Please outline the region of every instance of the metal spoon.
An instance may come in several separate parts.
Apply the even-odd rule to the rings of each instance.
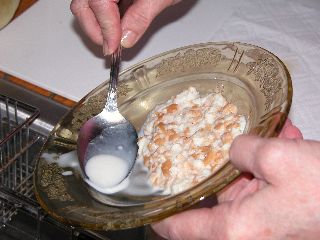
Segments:
[[[115,53],[112,54],[111,59],[110,82],[107,94],[107,100],[104,108],[102,112],[96,116],[88,120],[80,129],[78,140],[78,156],[81,168],[86,177],[85,167],[87,163],[92,157],[100,155],[109,155],[117,157],[123,160],[127,163],[128,167],[126,177],[128,175],[134,165],[137,153],[137,134],[135,129],[132,124],[121,115],[117,106],[117,87],[122,48],[120,46]],[[104,161],[108,161],[107,157]]]

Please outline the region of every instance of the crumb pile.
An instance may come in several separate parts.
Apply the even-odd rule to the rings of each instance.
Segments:
[[[163,190],[165,194],[175,194],[184,190],[198,183],[208,177],[228,159],[228,152],[233,139],[244,131],[246,123],[245,117],[238,114],[236,106],[227,102],[225,98],[220,94],[211,94],[201,97],[195,88],[191,87],[188,90],[184,91],[166,102],[155,107],[148,117],[142,128],[142,135],[139,139],[138,143],[139,147],[138,160],[143,161],[145,166],[149,169],[150,174],[149,178],[152,185]]]

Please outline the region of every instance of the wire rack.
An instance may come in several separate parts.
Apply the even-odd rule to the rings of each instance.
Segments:
[[[46,229],[45,224],[51,224],[56,231],[70,232],[68,239],[74,239],[75,234],[72,227],[65,226],[47,217],[38,204],[34,199],[33,186],[32,179],[35,161],[35,156],[45,140],[44,136],[32,130],[30,126],[39,115],[40,111],[36,108],[16,100],[0,94],[0,233],[6,232],[6,236],[10,236],[10,239],[24,239],[26,240],[43,239],[47,238],[41,238],[41,227]],[[1,238],[7,238],[0,234]]]
[[[29,126],[38,117],[39,113],[38,109],[3,95],[0,95],[0,184],[2,189],[12,191],[20,195],[30,198],[33,193],[32,179],[32,174],[34,166],[29,162],[29,148],[36,143],[39,138],[36,134],[31,134]],[[0,222],[3,227],[12,217],[16,212],[16,208],[7,203],[4,200],[0,201]]]

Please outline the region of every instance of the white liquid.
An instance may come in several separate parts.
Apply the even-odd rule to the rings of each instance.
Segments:
[[[145,196],[153,194],[160,195],[162,194],[162,190],[153,187],[149,181],[148,176],[148,170],[143,164],[142,160],[137,159],[137,160],[133,169],[129,176],[125,179],[128,169],[127,163],[122,163],[125,161],[111,155],[112,158],[116,158],[118,162],[115,165],[121,162],[124,166],[122,170],[120,170],[123,174],[121,178],[118,174],[118,181],[111,187],[99,187],[95,180],[89,179],[84,180],[92,187],[98,191],[107,194],[114,194],[120,192],[131,195],[136,196]],[[41,155],[49,164],[54,163],[58,164],[62,168],[70,168],[72,169],[62,172],[62,176],[67,177],[81,173],[77,155],[76,151],[72,151],[61,155],[45,153]],[[101,166],[103,167],[96,166],[92,166],[94,172],[97,169],[104,175],[111,171],[111,174],[115,174],[115,166]],[[88,169],[88,163],[85,170],[89,178],[87,167]],[[99,155],[104,158],[110,155]],[[89,164],[95,165],[94,161]],[[112,165],[109,161],[108,165]]]
[[[61,173],[63,176],[69,176],[73,175],[73,172],[71,171],[65,171]]]
[[[76,151],[72,151],[64,154],[61,154],[60,156],[54,153],[43,153],[41,157],[45,159],[46,159],[46,161],[50,163],[54,163],[58,164],[58,166],[62,168],[66,168],[68,167],[76,169],[79,168],[79,164],[77,155]]]
[[[85,171],[92,184],[102,189],[115,187],[117,185],[123,180],[124,180],[128,173],[128,165],[126,161],[120,158],[110,155],[104,154],[102,155],[98,155],[93,157],[89,159],[85,167]]]

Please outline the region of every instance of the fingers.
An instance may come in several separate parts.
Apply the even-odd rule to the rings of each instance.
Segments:
[[[253,194],[257,192],[268,185],[264,180],[260,180],[255,178],[251,179],[246,177],[240,177],[238,181],[237,181],[233,184],[229,185],[218,197],[218,202],[220,203],[233,201],[235,200],[240,201],[249,195]]]
[[[204,239],[208,239],[214,236],[218,236],[218,231],[221,238],[216,239],[228,239],[228,236],[221,236],[222,233],[226,233],[228,231],[222,231],[225,225],[227,213],[229,210],[228,204],[222,204],[217,207],[211,208],[206,208],[187,211],[173,216],[153,225],[152,224],[152,228],[161,236],[167,239],[174,240],[185,240]]]
[[[120,16],[117,4],[118,0],[73,0],[70,7],[72,12],[78,20],[82,29],[90,38],[94,42],[103,46],[104,55],[108,55],[114,52],[117,48],[120,42],[122,31],[121,32]]]
[[[231,160],[236,167],[243,171],[252,173],[256,177],[262,180],[265,180],[271,184],[274,180],[274,173],[278,172],[277,170],[281,165],[284,160],[289,159],[292,154],[292,150],[290,153],[290,146],[294,148],[292,142],[284,139],[302,139],[302,135],[299,129],[293,125],[290,119],[287,119],[285,123],[279,136],[284,140],[274,139],[266,139],[260,138],[256,136],[240,136],[235,139],[230,149],[230,156]]]
[[[284,125],[280,134],[279,133],[279,138],[297,139],[303,139],[303,136],[301,132],[297,127],[293,125],[290,119],[287,119]]]
[[[103,38],[103,49],[104,55],[109,55],[115,51],[118,47],[121,37],[121,32],[120,15],[117,3],[119,1],[103,0],[89,0],[90,7],[94,13],[97,20],[101,29],[101,34]]]
[[[97,44],[102,45],[103,41],[103,39],[98,21],[97,20],[94,13],[90,7],[88,3],[88,0],[73,0],[71,3],[70,7],[71,11],[73,14],[77,19],[79,23],[81,28],[85,33],[93,42]]]
[[[218,202],[220,203],[234,200],[239,193],[249,184],[252,179],[252,174],[242,173],[238,178],[229,185],[222,190],[222,191],[218,193]]]
[[[242,173],[242,175],[236,180],[227,187],[221,192],[219,193],[218,200],[220,202],[231,201],[240,196],[241,195],[249,194],[258,189],[263,185],[264,181],[258,181],[260,187],[256,188],[255,188],[253,183],[252,182],[252,176],[253,175],[249,174]],[[279,136],[279,138],[300,139],[302,139],[302,135],[299,129],[293,125],[290,119],[287,119],[285,123]],[[251,187],[247,186],[250,184]]]
[[[292,140],[288,139],[271,138],[267,139],[254,136],[243,135],[236,138],[233,143],[230,149],[230,158],[234,165],[240,170],[244,172],[248,172],[253,174],[255,178],[266,181],[268,183],[277,185],[284,182],[284,181],[291,173],[304,167],[304,163],[302,159],[311,159],[316,152],[306,150],[315,144],[311,141],[304,141],[300,139],[296,139]]]
[[[127,48],[131,47],[139,40],[151,23],[154,18],[163,10],[167,7],[176,3],[180,1],[166,0],[136,0],[129,8],[124,16],[122,20],[122,28],[123,30],[121,43],[123,47]]]
[[[285,169],[281,169],[286,167],[284,163],[289,159],[292,159],[293,155],[295,151],[295,142],[292,142],[292,140],[273,138],[270,139],[260,138],[256,136],[243,135],[236,138],[233,143],[230,149],[230,158],[234,165],[240,170],[246,172],[252,173],[254,177],[267,182],[271,184],[275,184],[282,180]]]
[[[73,0],[70,7],[72,12],[78,20],[82,29],[90,38],[94,42],[103,46],[104,55],[108,55],[112,53],[116,50],[122,38],[121,44],[125,47],[132,47],[141,37],[155,17],[168,6],[175,4],[181,0],[136,0],[127,10],[121,21],[118,6],[117,4],[120,0]]]
[[[262,179],[263,178],[262,173],[258,171],[256,161],[258,161],[257,157],[261,157],[259,156],[259,149],[261,149],[264,145],[265,144],[264,139],[258,137],[256,136],[242,135],[237,137],[236,137],[233,142],[230,149],[230,158],[232,162],[240,171],[244,172],[248,172],[254,174],[254,176]]]

